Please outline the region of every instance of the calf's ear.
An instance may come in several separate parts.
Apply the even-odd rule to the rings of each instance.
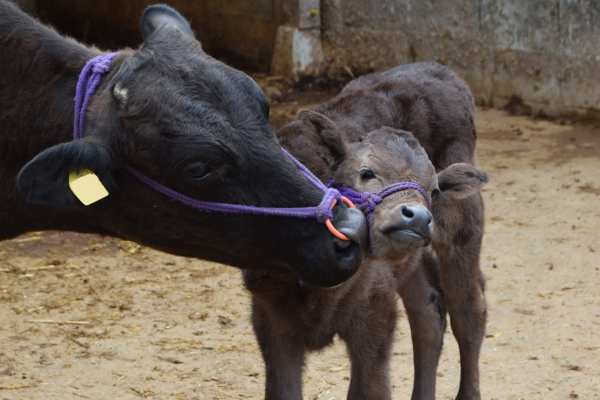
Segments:
[[[17,177],[17,186],[28,202],[65,210],[73,209],[82,205],[80,201],[73,193],[69,185],[69,176],[72,171],[90,170],[96,174],[104,187],[110,191],[115,186],[111,175],[113,164],[110,151],[99,140],[88,137],[71,142],[60,144],[49,148],[39,154],[21,169]]]
[[[301,124],[303,134],[317,144],[322,152],[321,156],[325,158],[331,168],[334,168],[343,162],[347,152],[347,148],[342,140],[340,132],[334,123],[327,117],[319,113],[303,109],[298,112],[297,117],[297,121]]]
[[[451,165],[444,170],[437,174],[438,180],[438,185],[440,192],[435,198],[452,199],[463,199],[472,195],[479,191],[488,181],[488,174],[480,170],[469,164],[463,163],[457,163]]]
[[[140,25],[144,42],[155,31],[163,25],[173,25],[185,33],[193,37],[196,37],[187,20],[171,7],[161,4],[160,4],[147,7],[141,16]]]

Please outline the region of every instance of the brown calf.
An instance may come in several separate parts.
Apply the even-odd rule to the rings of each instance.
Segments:
[[[389,376],[389,360],[397,316],[397,303],[395,292],[399,291],[410,278],[420,286],[410,293],[413,297],[426,296],[428,316],[436,319],[436,326],[426,326],[424,333],[444,325],[445,314],[439,297],[432,297],[423,285],[439,287],[437,263],[429,250],[425,248],[431,241],[432,218],[426,208],[425,200],[419,192],[411,190],[397,193],[385,199],[377,208],[371,219],[371,238],[374,253],[387,254],[381,257],[373,256],[367,259],[355,276],[337,288],[327,290],[302,285],[293,274],[251,271],[244,271],[245,284],[253,295],[252,320],[267,368],[266,399],[300,399],[302,395],[301,375],[306,351],[320,350],[331,344],[336,333],[346,342],[352,365],[349,399],[391,399]],[[378,171],[377,178],[365,179],[367,191],[377,191],[390,184],[408,179],[423,186],[430,194],[438,188],[438,178],[441,185],[452,185],[462,189],[445,195],[449,198],[475,193],[484,183],[486,178],[484,173],[467,164],[455,164],[437,175],[424,150],[410,133],[388,128],[381,128],[369,134],[363,141],[349,146],[335,178],[364,179],[364,170]],[[402,225],[403,211],[414,210],[413,220],[417,218],[419,209],[423,209],[426,216],[422,223],[407,230],[392,227]],[[326,123],[325,117],[315,114],[311,117]]]
[[[353,375],[349,397],[385,398],[389,393],[386,362],[395,320],[394,290],[401,295],[410,321],[414,348],[415,377],[413,399],[431,399],[435,397],[435,375],[445,328],[445,311],[450,313],[452,330],[459,344],[461,360],[461,380],[457,399],[480,399],[478,361],[486,322],[485,281],[478,264],[483,232],[483,205],[479,190],[487,180],[486,174],[473,168],[476,136],[473,99],[467,85],[450,70],[436,63],[421,63],[399,67],[387,72],[364,76],[350,83],[340,95],[317,108],[316,112],[300,111],[297,120],[278,131],[279,141],[324,181],[333,176],[336,183],[361,191],[374,191],[390,183],[405,179],[419,183],[430,191],[436,189],[433,170],[426,174],[429,161],[439,173],[433,206],[436,227],[432,239],[432,252],[405,245],[412,239],[392,228],[403,206],[423,201],[418,193],[400,192],[379,205],[372,217],[371,244],[373,255],[354,279],[332,291],[317,291],[312,288],[300,288],[292,275],[245,273],[246,284],[253,294],[253,321],[267,365],[267,398],[299,398],[301,368],[304,351],[328,346],[336,332],[347,341],[353,364]],[[407,146],[394,146],[393,135],[405,142]],[[423,149],[417,150],[413,142],[415,138]]]

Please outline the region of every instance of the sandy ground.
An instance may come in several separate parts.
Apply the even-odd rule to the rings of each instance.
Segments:
[[[240,271],[226,266],[167,255],[129,242],[86,235],[50,232],[29,234],[0,245],[0,399],[164,399],[261,398],[264,382],[263,364],[248,320],[250,296],[241,286]],[[499,110],[477,109],[479,132],[478,152],[479,167],[489,172],[492,180],[484,190],[487,226],[481,263],[488,280],[489,324],[481,359],[481,380],[483,399],[600,399],[600,179],[600,129],[591,126],[566,124],[509,116]],[[342,342],[310,357],[305,374],[305,399],[345,399],[349,376],[348,362]],[[412,351],[408,324],[404,316],[398,326],[392,366],[393,398],[409,399],[412,385]],[[438,399],[450,399],[456,394],[459,377],[458,351],[453,335],[448,331],[438,373]],[[274,120],[278,125],[294,115],[299,103],[281,103],[273,109]]]

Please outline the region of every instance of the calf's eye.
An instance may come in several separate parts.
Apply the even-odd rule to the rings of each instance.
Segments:
[[[185,175],[190,179],[196,181],[200,181],[208,177],[212,171],[210,166],[205,163],[198,162],[196,163],[192,163],[186,166],[184,170]]]
[[[441,194],[441,190],[439,188],[435,188],[432,192],[432,198],[435,198]]]
[[[361,180],[365,181],[369,180],[374,179],[377,177],[375,175],[371,170],[367,169],[363,169],[359,171],[359,175],[361,179]]]

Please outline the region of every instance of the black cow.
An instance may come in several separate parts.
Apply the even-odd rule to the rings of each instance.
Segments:
[[[142,14],[141,22],[144,44],[137,50],[126,49],[116,56],[89,104],[82,140],[72,141],[75,90],[79,74],[87,61],[102,53],[60,35],[22,12],[11,2],[0,0],[0,204],[0,241],[29,231],[60,230],[103,234],[123,238],[173,254],[222,262],[242,268],[290,269],[306,282],[318,286],[334,286],[349,278],[360,264],[363,250],[357,232],[365,227],[364,217],[357,211],[338,204],[334,209],[334,224],[354,240],[349,250],[315,219],[305,219],[212,213],[202,212],[174,201],[141,182],[124,168],[132,166],[162,184],[193,198],[210,201],[269,207],[302,207],[318,205],[324,194],[309,182],[282,151],[269,124],[269,105],[259,86],[250,78],[205,54],[186,20],[168,6],[151,6]],[[111,194],[86,208],[70,191],[68,181],[70,170],[91,169]]]

